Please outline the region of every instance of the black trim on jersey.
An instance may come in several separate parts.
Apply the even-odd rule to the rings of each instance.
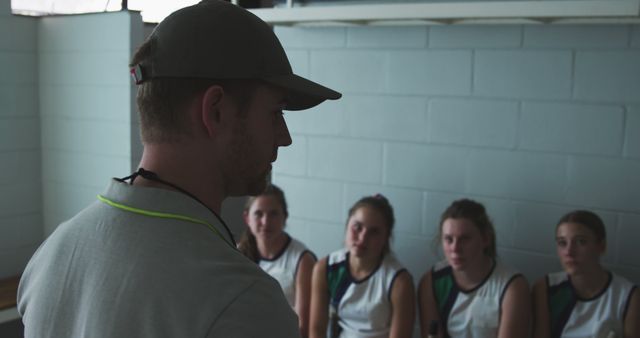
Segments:
[[[294,273],[294,278],[298,279],[297,278],[297,273],[303,257],[306,253],[309,253],[314,259],[314,261],[317,261],[317,259],[314,253],[307,249],[306,248],[299,256],[296,265]]]
[[[499,300],[499,306],[501,312],[502,307],[502,303],[507,290],[511,283],[518,277],[524,277],[522,274],[518,273],[516,273],[509,279],[505,285],[505,286],[501,293]]]
[[[450,338],[448,331],[448,317],[460,291],[459,287],[453,275],[452,267],[448,264],[445,268],[435,271],[435,267],[432,268],[432,275],[431,273],[432,281],[431,280],[432,288],[432,294],[434,301],[436,304],[436,310],[437,310],[442,323],[444,338]],[[435,280],[447,276],[452,279],[452,288],[445,302],[441,313],[440,308],[437,299],[435,285]]]
[[[366,281],[374,275],[380,268],[385,257],[385,254],[383,254],[377,265],[372,271],[371,273],[362,279],[361,280],[357,280],[353,275],[350,269],[350,266],[349,262],[350,252],[347,252],[345,261],[347,262],[346,268],[349,276],[350,276],[351,280],[356,284],[360,284]]]
[[[396,279],[400,273],[405,272],[409,273],[407,269],[405,268],[401,268],[403,269],[398,270],[394,275],[389,286],[388,293],[388,299],[390,303],[391,301],[391,293],[394,283]]]
[[[634,285],[628,295],[623,313],[622,321],[624,323],[627,316],[627,313],[633,296],[634,292],[637,292],[638,287]]]
[[[574,290],[577,299],[582,302],[589,302],[595,300],[601,296],[606,292],[610,285],[612,281],[613,277],[611,272],[607,271],[608,277],[608,279],[604,287],[595,295],[590,298],[583,298],[579,296],[577,292],[575,292],[575,287],[574,289],[572,282],[571,285]],[[571,283],[571,277],[572,276],[568,275],[568,279]]]
[[[292,238],[286,232],[285,235],[287,239],[285,244],[281,249],[274,257],[274,258],[269,259],[264,257],[260,255],[259,260],[259,261],[263,261],[272,262],[277,260],[285,253],[289,246],[292,241]]]
[[[496,260],[493,260],[493,263],[491,268],[489,272],[478,285],[468,290],[466,290],[459,286],[456,279],[455,280],[455,275],[452,274],[453,279],[456,285],[460,291],[461,292],[465,294],[469,294],[473,292],[474,292],[485,284],[492,275],[495,269],[496,265],[497,265]]]
[[[562,312],[558,318],[559,319],[555,328],[551,333],[551,338],[561,338],[563,330],[567,323],[577,302],[577,294],[570,281],[570,277],[568,279],[554,286],[549,286],[549,281],[547,278],[547,298],[549,310],[550,315],[552,313],[551,304],[550,300],[553,294],[555,294],[556,290],[563,288],[567,288],[571,291],[572,297],[570,302],[568,306],[564,308]],[[554,318],[550,318],[551,326],[552,330],[554,328],[553,323]]]

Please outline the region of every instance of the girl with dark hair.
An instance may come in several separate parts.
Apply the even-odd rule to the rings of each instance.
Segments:
[[[379,195],[364,197],[354,204],[349,211],[346,229],[345,248],[334,252],[316,263],[313,274],[311,305],[311,325],[310,337],[315,338],[337,337],[362,338],[399,338],[410,337],[413,330],[415,311],[414,289],[411,275],[396,259],[390,250],[389,243],[394,223],[393,210],[386,197]]]
[[[503,338],[528,337],[531,313],[528,283],[523,276],[504,265],[497,259],[495,231],[483,205],[473,200],[462,199],[453,202],[441,216],[438,238],[441,244],[446,259],[434,265],[432,269],[424,275],[420,282],[418,294],[422,337],[431,337],[432,322],[438,322],[438,333],[434,337],[479,338]]]
[[[534,338],[584,337],[603,338],[640,338],[640,296],[636,286],[624,278],[606,270],[600,263],[600,257],[606,252],[606,232],[604,224],[600,217],[593,212],[582,210],[577,210],[564,215],[559,221],[556,227],[556,244],[558,256],[563,267],[563,271],[549,274],[537,282],[534,287],[535,322],[534,331]]]
[[[307,337],[308,331],[311,276],[316,257],[304,244],[288,235],[284,230],[288,212],[285,196],[282,190],[274,185],[269,185],[262,194],[248,199],[243,214],[244,221],[248,225],[248,229],[244,232],[238,244],[239,250],[256,263],[266,272],[277,280],[282,288],[285,296],[289,303],[298,315],[300,332],[303,337]]]

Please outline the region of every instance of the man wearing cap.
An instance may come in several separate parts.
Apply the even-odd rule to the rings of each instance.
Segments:
[[[232,234],[219,216],[221,205],[226,197],[260,193],[265,187],[272,162],[276,160],[278,147],[290,145],[291,139],[281,111],[308,109],[327,99],[339,99],[339,93],[293,74],[284,50],[268,25],[251,13],[234,5],[216,0],[205,0],[196,5],[179,10],[161,22],[132,59],[132,73],[138,86],[138,97],[144,153],[138,171],[127,177],[113,180],[95,202],[71,219],[61,224],[41,246],[28,263],[19,286],[18,307],[25,326],[25,337],[299,337],[297,320],[276,282],[236,250]]]

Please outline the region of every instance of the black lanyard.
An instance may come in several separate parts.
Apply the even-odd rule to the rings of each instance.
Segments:
[[[222,224],[229,236],[232,242],[234,247],[237,247],[237,244],[232,233],[226,224],[218,214],[210,208],[194,195],[182,188],[174,184],[169,182],[162,179],[154,172],[146,170],[143,168],[139,168],[137,171],[126,177],[122,178],[116,178],[117,181],[125,183],[129,180],[128,184],[132,185],[135,179],[139,176],[151,181],[154,181],[166,185],[175,189],[185,194],[198,202],[214,214],[218,221]]]

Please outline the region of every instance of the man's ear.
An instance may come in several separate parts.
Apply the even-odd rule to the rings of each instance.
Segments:
[[[222,87],[218,85],[213,85],[206,89],[202,97],[201,104],[200,117],[205,130],[209,136],[213,136],[217,130],[222,118],[222,104],[225,93]]]

